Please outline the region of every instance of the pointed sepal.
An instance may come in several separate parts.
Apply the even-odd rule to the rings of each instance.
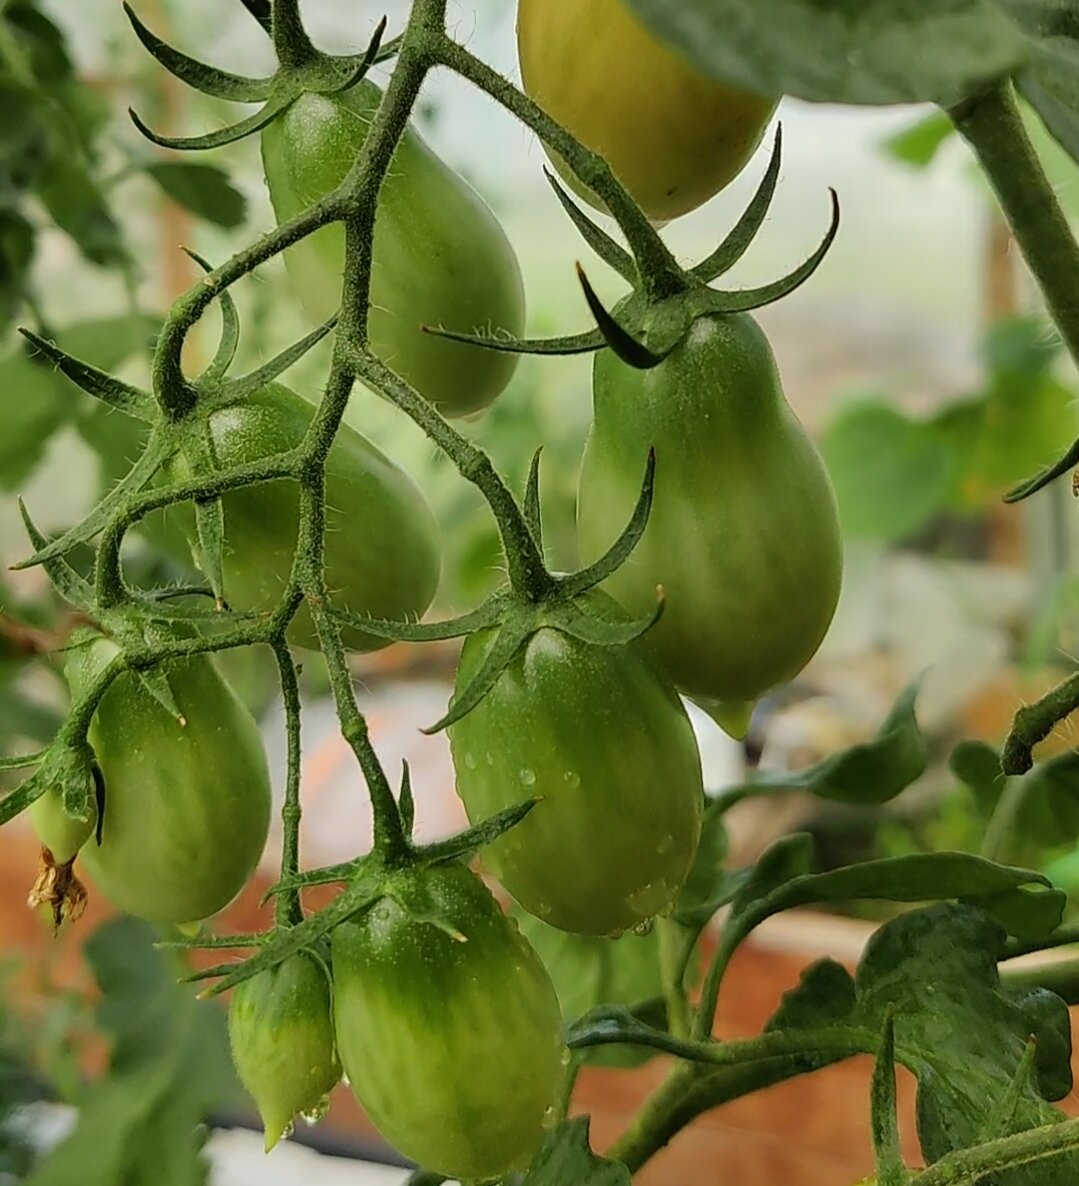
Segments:
[[[543,550],[543,536],[540,500],[540,461],[542,453],[542,445],[534,453],[531,463],[522,510],[525,521],[541,554]]]
[[[549,614],[549,625],[589,645],[608,647],[616,647],[628,645],[645,635],[661,618],[665,604],[664,592],[659,586],[655,606],[651,614],[643,618],[623,622],[605,619],[588,612],[572,601],[560,606]]]
[[[415,805],[411,782],[411,773],[409,764],[406,759],[402,764],[402,776],[397,803],[402,829],[407,837],[411,838],[414,829],[415,819]]]
[[[175,698],[173,690],[165,670],[159,666],[138,672],[139,680],[145,690],[178,724],[182,728],[187,726],[187,718]]]
[[[200,377],[199,383],[216,382],[224,378],[235,356],[239,341],[240,329],[239,318],[235,303],[227,288],[220,288],[216,294],[220,307],[222,319],[221,334],[214,358]],[[191,249],[184,246],[185,253],[207,273],[214,271],[212,265],[203,257]]]
[[[632,256],[594,222],[577,204],[549,169],[543,168],[544,175],[563,208],[584,240],[599,258],[631,284],[636,283],[637,271]]]
[[[336,327],[339,315],[335,314],[330,319],[247,375],[228,382],[224,389],[224,403],[238,401],[261,390],[276,379],[320,342]]]
[[[499,838],[522,821],[540,801],[542,797],[533,797],[504,810],[472,827],[454,836],[419,849],[416,854],[427,864],[436,864],[448,861],[469,858],[481,849]]]
[[[131,385],[124,383],[105,372],[66,353],[53,343],[21,326],[19,331],[35,349],[53,362],[62,373],[83,391],[112,408],[151,423],[155,418],[153,400],[149,394]]]
[[[422,332],[438,337],[492,351],[525,355],[550,356],[567,356],[594,352],[604,347],[603,335],[597,330],[549,339],[520,339],[508,335],[472,334],[450,330],[434,325],[426,324],[422,326]]]
[[[202,135],[183,137],[170,137],[159,135],[147,126],[133,109],[129,109],[129,115],[136,127],[143,136],[158,146],[176,150],[195,151],[217,148],[234,143],[259,131],[270,123],[297,98],[299,91],[294,87],[279,87],[257,112],[236,123]]]
[[[450,620],[432,623],[409,622],[392,619],[377,619],[335,607],[330,608],[331,615],[341,623],[356,630],[393,641],[422,643],[460,638],[493,626],[498,620],[507,602],[505,593],[497,593],[475,610]]]
[[[58,555],[53,555],[46,559],[26,561],[15,567],[27,567],[32,562],[41,564],[57,592],[73,607],[89,614],[94,611],[95,601],[93,589],[79,574]],[[28,536],[37,556],[44,554],[50,548],[48,542],[35,526],[21,498],[18,505]]]
[[[670,349],[663,353],[654,352],[627,332],[607,310],[592,287],[582,266],[578,263],[575,268],[587,303],[605,343],[619,359],[636,369],[647,370],[659,365],[670,354]]]
[[[448,711],[437,723],[422,730],[424,734],[433,735],[449,727],[472,711],[485,697],[534,631],[533,624],[523,621],[516,615],[509,615],[501,624],[478,670],[462,691],[455,692]]]

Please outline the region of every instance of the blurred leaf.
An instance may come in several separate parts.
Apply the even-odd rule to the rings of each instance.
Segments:
[[[616,940],[575,935],[555,929],[522,911],[515,911],[514,915],[526,939],[533,945],[547,969],[555,987],[567,1027],[600,1005],[631,1007],[662,996],[663,989],[660,971],[658,942],[655,931],[641,937],[630,933]],[[625,1046],[597,1047],[588,1050],[589,1061],[606,1066],[627,1067],[641,1064],[654,1055],[656,1051]]]
[[[227,174],[215,166],[180,162],[160,161],[146,164],[143,169],[171,199],[197,216],[220,227],[231,229],[242,224],[246,216],[246,199],[231,183]]]
[[[883,147],[887,153],[897,160],[916,168],[925,168],[935,160],[940,149],[955,133],[954,124],[944,112],[938,111],[918,120],[907,128],[885,140]]]
[[[915,681],[900,694],[874,739],[847,748],[808,768],[791,772],[765,772],[755,775],[744,787],[726,793],[730,798],[747,797],[772,791],[803,790],[822,798],[854,805],[880,805],[890,801],[921,777],[928,765],[929,749],[916,718],[915,705],[919,684]]]
[[[121,230],[110,210],[103,194],[77,147],[65,139],[56,144],[49,163],[36,183],[36,191],[58,227],[66,232],[88,260],[101,266],[120,266],[128,261]]]
[[[32,361],[20,349],[0,361],[0,487],[6,490],[15,490],[24,482],[39,462],[52,435],[69,420],[72,410],[71,401],[61,389],[52,368]]]
[[[206,1176],[199,1128],[211,1111],[233,1097],[237,1089],[229,1060],[224,1012],[212,1003],[196,1001],[188,986],[177,984],[178,967],[153,947],[155,935],[150,926],[122,917],[104,925],[88,941],[85,952],[103,997],[98,1008],[98,1025],[112,1036],[108,1074],[90,1084],[80,1102],[77,1127],[27,1179],[27,1186],[116,1186],[125,1182],[162,1181],[171,1186],[202,1186]]]
[[[975,92],[982,84],[1009,73],[1027,57],[1029,49],[1019,31],[992,0],[863,0],[853,5],[845,0],[732,0],[628,0],[642,20],[707,75],[758,93],[862,105],[930,101],[948,105]]]
[[[564,1123],[548,1136],[524,1177],[520,1186],[618,1186],[630,1186],[631,1179],[628,1169],[622,1163],[610,1161],[593,1154],[589,1145],[589,1117],[578,1117]]]
[[[959,462],[948,442],[929,424],[911,420],[882,401],[865,401],[845,407],[827,429],[820,446],[836,490],[844,533],[851,537],[900,541],[914,535],[944,509],[954,485]]]
[[[34,230],[24,217],[15,210],[3,208],[0,204],[0,336],[5,334],[15,318],[22,301],[28,274],[34,251]]]

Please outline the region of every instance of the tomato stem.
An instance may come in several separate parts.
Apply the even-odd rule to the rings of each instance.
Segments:
[[[485,92],[518,118],[567,163],[579,179],[602,200],[618,223],[633,253],[641,286],[650,299],[659,300],[687,291],[688,286],[684,273],[655,228],[641,211],[601,157],[586,148],[549,116],[522,91],[443,32],[436,45],[438,60]]]
[[[282,67],[294,68],[304,65],[318,55],[304,29],[300,15],[298,0],[272,0],[271,34],[275,52]]]
[[[300,797],[301,763],[301,707],[296,668],[287,646],[283,640],[278,640],[273,647],[278,667],[286,718],[287,760],[285,797],[281,812],[282,834],[281,877],[299,874],[299,831],[302,813]],[[290,926],[302,921],[302,910],[298,888],[278,893],[275,904],[275,920],[278,926]]]

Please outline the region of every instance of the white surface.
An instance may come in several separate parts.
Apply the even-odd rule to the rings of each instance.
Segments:
[[[214,1164],[209,1186],[299,1186],[305,1182],[315,1186],[399,1186],[407,1179],[409,1171],[398,1168],[322,1155],[295,1143],[281,1142],[269,1156],[263,1152],[261,1134],[242,1130],[224,1130],[215,1133],[206,1147]]]

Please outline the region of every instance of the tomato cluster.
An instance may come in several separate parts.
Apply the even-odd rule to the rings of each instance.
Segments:
[[[747,314],[694,306],[662,354],[646,354],[667,314],[634,294],[612,316],[641,343],[645,361],[602,348],[593,371],[594,421],[581,469],[578,522],[583,574],[559,577],[544,568],[537,506],[515,508],[533,557],[525,590],[515,575],[464,643],[448,724],[458,792],[476,828],[532,800],[527,816],[487,836],[481,860],[523,910],[549,926],[591,940],[647,930],[675,909],[699,842],[704,797],[697,741],[681,696],[693,697],[736,733],[759,695],[797,674],[821,644],[839,595],[841,553],[834,499],[821,462],[784,398],[767,340]],[[482,1181],[525,1167],[558,1112],[567,1060],[558,997],[540,957],[458,852],[434,860],[403,838],[367,899],[316,937],[238,983],[228,1019],[234,1060],[263,1117],[269,1149],[298,1114],[316,1113],[343,1072],[379,1129],[407,1155],[443,1175]],[[104,893],[121,908],[158,923],[191,924],[222,910],[249,878],[267,840],[270,785],[257,726],[206,654],[193,652],[150,673],[132,662],[104,692],[89,729],[100,793],[93,811],[75,819],[52,789],[33,806],[38,833],[58,864],[81,858]],[[600,155],[651,220],[666,221],[700,205],[739,172],[760,139],[776,102],[708,82],[650,36],[619,0],[520,0],[518,34],[524,84],[539,104]],[[366,342],[371,353],[448,418],[478,414],[508,386],[517,355],[478,348],[465,337],[519,339],[525,315],[521,274],[506,235],[481,199],[408,128],[399,141],[376,201]],[[325,461],[325,583],[348,650],[372,650],[424,615],[437,592],[440,558],[437,521],[413,481],[352,428],[339,429]],[[262,158],[275,214],[282,223],[336,192],[364,151],[383,93],[366,79],[350,87],[300,92],[262,131]],[[301,517],[297,483],[284,479],[225,490],[215,507],[225,538],[215,565],[204,504],[184,522],[196,558],[230,609],[271,615],[292,577]],[[156,479],[167,486],[297,451],[314,416],[303,399],[274,382],[231,398],[222,384],[207,405],[201,451],[171,453]],[[284,251],[303,308],[320,323],[338,310],[347,229],[332,221]],[[105,631],[73,644],[66,671],[77,700],[124,648]],[[287,635],[300,648],[320,646],[308,606],[300,606]],[[597,197],[558,159],[560,172],[591,203]]]

